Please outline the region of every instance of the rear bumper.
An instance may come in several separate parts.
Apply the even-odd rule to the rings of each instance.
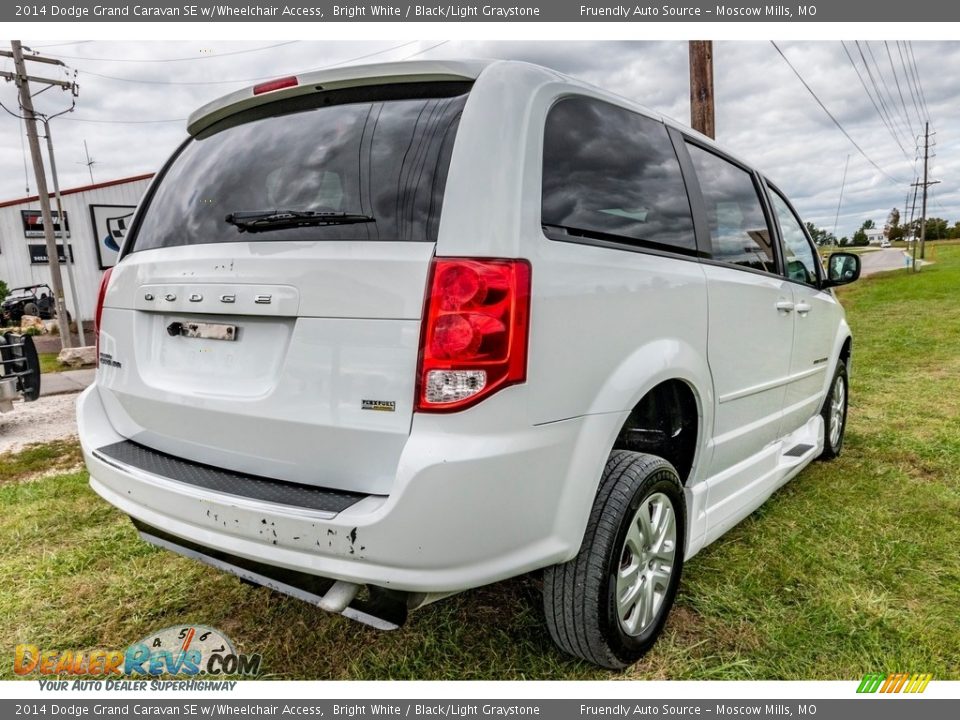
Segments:
[[[223,494],[173,481],[156,474],[108,460],[96,450],[124,440],[110,424],[95,384],[78,399],[78,428],[92,488],[108,502],[140,522],[200,546],[269,565],[338,580],[410,592],[433,593],[454,592],[490,583],[569,559],[578,551],[590,506],[610,443],[624,418],[620,413],[581,417],[509,432],[484,432],[475,412],[469,423],[460,423],[452,417],[418,416],[399,463],[396,482],[390,496],[367,496],[337,514]]]

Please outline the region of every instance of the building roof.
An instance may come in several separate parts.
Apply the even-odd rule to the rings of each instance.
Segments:
[[[153,178],[154,172],[93,184],[73,188],[59,191],[61,196],[69,195],[113,186]],[[35,202],[39,199],[39,194],[26,197],[4,201],[0,201],[0,208]],[[50,192],[49,197],[53,198],[54,194]]]

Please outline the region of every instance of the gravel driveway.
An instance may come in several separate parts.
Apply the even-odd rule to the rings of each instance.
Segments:
[[[42,397],[33,403],[15,402],[13,412],[0,414],[0,454],[11,451],[17,451],[30,444],[48,442],[54,440],[76,437],[75,405],[78,394],[71,394]]]

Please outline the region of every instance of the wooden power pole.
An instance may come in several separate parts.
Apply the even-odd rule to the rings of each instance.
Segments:
[[[918,183],[922,188],[922,204],[919,247],[919,254],[921,259],[925,259],[925,243],[927,211],[928,191],[929,186],[940,183],[937,181],[929,181],[928,174],[930,136],[929,127],[929,122],[925,123],[924,146],[924,166],[923,183]]]
[[[2,56],[13,57],[15,72],[11,78],[9,73],[3,73],[2,76],[15,82],[19,91],[20,103],[24,113],[28,140],[37,184],[37,190],[41,211],[56,312],[62,347],[68,348],[72,346],[57,247],[48,191],[36,124],[37,117],[33,105],[29,82],[33,81],[40,84],[53,85],[74,91],[75,87],[74,83],[65,81],[28,76],[20,41],[14,40],[11,44],[11,52],[0,52]],[[59,217],[64,243],[64,252],[69,254],[69,244],[66,231],[66,222],[64,217]],[[63,65],[60,61],[47,58],[31,57],[30,60],[48,64]]]
[[[714,86],[713,77],[713,60],[712,41],[689,41],[690,95],[691,119],[691,126],[696,130],[711,138],[715,138]]]

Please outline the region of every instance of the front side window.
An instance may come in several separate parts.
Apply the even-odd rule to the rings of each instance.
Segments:
[[[666,128],[662,123],[608,103],[584,97],[571,97],[560,101],[548,112],[545,127],[542,196],[542,223],[550,236],[564,235],[608,240],[636,246],[692,254],[697,250],[690,207],[676,154]]]
[[[787,202],[777,191],[771,190],[771,199],[784,242],[784,257],[787,277],[793,281],[817,287],[819,282],[816,266],[818,262],[815,254],[799,221]]]
[[[738,166],[696,145],[688,144],[688,148],[701,189],[705,204],[711,239],[713,259],[719,261],[769,273],[777,273],[776,263],[771,235],[759,196],[751,174]]]

